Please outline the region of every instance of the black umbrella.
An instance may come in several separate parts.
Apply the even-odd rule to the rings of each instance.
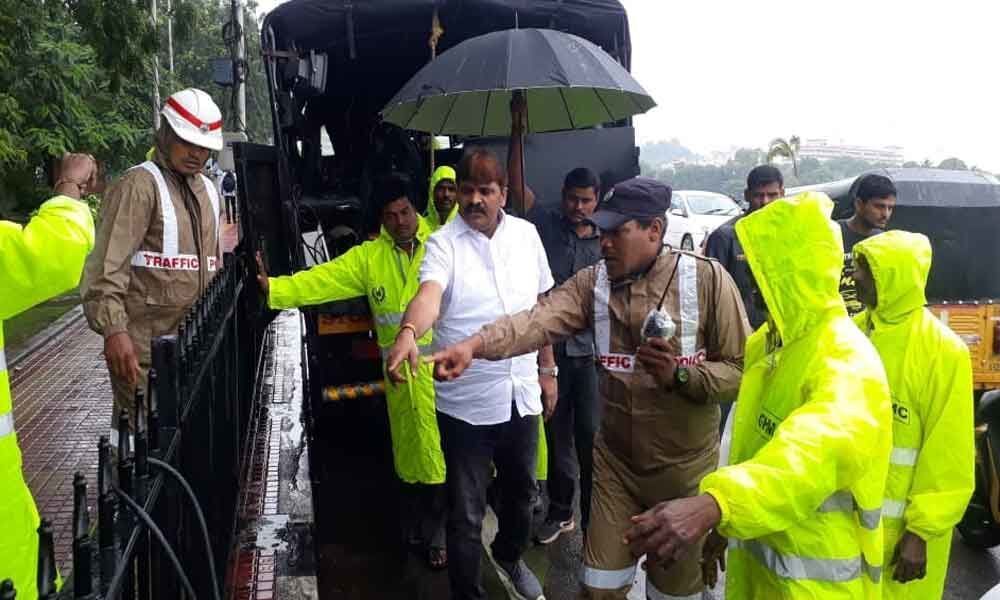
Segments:
[[[514,29],[494,32],[467,40],[450,49],[421,69],[396,95],[382,111],[383,119],[407,129],[440,134],[475,136],[507,136],[511,129],[510,102],[515,90],[524,90],[527,102],[528,133],[579,129],[619,120],[644,112],[655,106],[655,102],[621,65],[599,47],[577,36],[549,29]]]
[[[383,119],[407,129],[439,134],[477,136],[507,136],[511,131],[511,100],[517,95],[526,100],[527,125],[525,133],[580,129],[623,119],[646,111],[655,106],[655,102],[621,65],[599,47],[577,36],[549,29],[514,29],[494,32],[467,40],[448,50],[420,70],[396,95],[382,111]],[[521,199],[526,196],[523,167],[518,185]]]

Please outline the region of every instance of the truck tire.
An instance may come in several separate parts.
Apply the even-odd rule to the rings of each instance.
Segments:
[[[983,506],[974,500],[969,505],[962,519],[957,525],[964,544],[975,549],[985,550],[1000,545],[1000,526],[993,519],[991,513]]]

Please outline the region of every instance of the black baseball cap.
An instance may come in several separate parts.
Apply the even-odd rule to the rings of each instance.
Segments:
[[[613,231],[632,219],[645,220],[658,217],[663,218],[670,207],[672,192],[670,186],[649,177],[636,177],[615,185],[609,196],[588,220],[603,231]]]

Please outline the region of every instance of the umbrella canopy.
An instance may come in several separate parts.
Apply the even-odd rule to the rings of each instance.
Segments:
[[[529,133],[579,129],[619,120],[644,112],[655,106],[655,102],[621,65],[599,47],[577,36],[549,29],[513,29],[491,33],[467,40],[448,50],[420,70],[396,95],[382,111],[383,119],[406,129],[442,134],[474,136],[508,136],[511,130],[510,102],[514,90],[526,90]]]

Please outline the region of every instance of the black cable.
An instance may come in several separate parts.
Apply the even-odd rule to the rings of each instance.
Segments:
[[[126,493],[116,486],[112,486],[112,490],[116,493],[155,536],[168,556],[176,571],[179,578],[191,600],[196,600],[194,589],[175,552],[167,541],[165,536],[145,510],[141,507]],[[119,569],[112,580],[108,590],[117,590],[121,585],[121,581],[130,569]]]
[[[184,477],[173,466],[166,462],[153,457],[148,457],[149,463],[163,470],[173,476],[178,483],[182,486],[188,495],[194,507],[203,535],[207,560],[209,564],[211,579],[213,583],[212,588],[213,596],[215,600],[221,600],[218,588],[218,581],[207,524],[202,509],[194,491]]]

